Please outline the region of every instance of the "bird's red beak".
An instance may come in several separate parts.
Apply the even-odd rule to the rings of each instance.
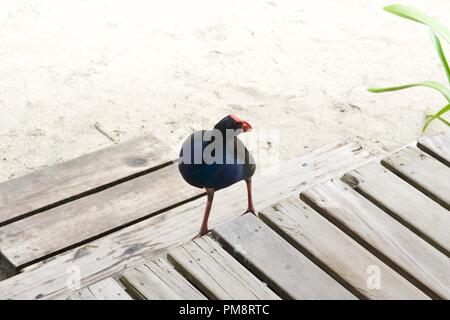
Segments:
[[[252,126],[246,121],[240,119],[236,116],[232,114],[230,114],[229,117],[233,119],[235,121],[240,124],[242,124],[242,130],[245,132],[251,131],[252,130]]]
[[[242,121],[242,130],[245,132],[251,131],[252,130],[252,126],[246,121]]]

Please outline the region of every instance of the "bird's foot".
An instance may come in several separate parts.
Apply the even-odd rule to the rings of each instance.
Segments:
[[[210,231],[206,229],[207,230],[201,230],[192,240],[198,239],[205,235]]]
[[[257,216],[256,213],[256,212],[255,208],[247,208],[247,210],[241,215],[244,215],[248,213],[252,213],[253,215]]]

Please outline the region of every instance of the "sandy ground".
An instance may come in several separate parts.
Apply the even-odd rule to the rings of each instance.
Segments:
[[[380,7],[393,2],[380,0],[364,1],[349,0],[255,1],[70,1],[2,0],[0,14],[0,182],[142,134],[152,133],[176,148],[191,129],[211,126],[225,114],[234,113],[247,120],[256,128],[279,130],[280,142],[277,147],[283,160],[326,142],[347,137],[358,139],[373,152],[378,153],[393,149],[420,136],[425,114],[444,105],[444,98],[427,88],[380,95],[365,92],[367,87],[399,84],[430,79],[446,81],[425,27],[385,13]],[[401,2],[421,9],[450,25],[450,0],[419,1]],[[436,121],[429,130],[429,134],[446,129]]]

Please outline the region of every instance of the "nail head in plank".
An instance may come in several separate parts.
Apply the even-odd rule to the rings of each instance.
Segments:
[[[110,278],[105,279],[100,281],[82,289],[68,297],[68,300],[132,300],[130,296],[126,292],[114,279]]]
[[[256,217],[250,213],[220,225],[213,230],[214,236],[220,239],[224,246],[236,256],[238,260],[269,285],[280,297],[291,299],[355,299],[355,296],[348,291],[311,261],[293,247]]]
[[[443,163],[450,167],[450,130],[437,135],[430,137],[425,137],[419,140],[417,144],[418,148],[429,154]]]
[[[429,299],[426,295],[343,232],[298,198],[290,197],[260,212],[260,217],[264,221],[281,235],[290,243],[318,264],[329,270],[332,275],[347,284],[355,295],[370,299]],[[380,286],[369,283],[372,275],[371,270],[379,272],[380,280]]]
[[[364,196],[412,230],[449,257],[450,257],[450,212],[440,205],[378,163],[375,162],[370,164],[356,169],[343,176],[343,180]]]
[[[8,223],[34,212],[38,212],[45,209],[95,191],[102,187],[130,177],[144,173],[153,168],[176,158],[174,152],[154,136],[147,136],[87,154],[75,159],[51,166],[41,170],[0,184],[0,226]]]
[[[382,162],[383,165],[426,194],[450,211],[450,168],[428,155],[422,152],[415,147],[408,146],[387,156]]]
[[[64,249],[78,244],[115,230],[135,221],[146,217],[161,210],[201,195],[204,191],[186,184],[182,179],[175,163],[171,165],[89,196],[77,200],[41,213],[15,222],[0,228],[0,234],[1,252],[15,268],[19,269],[43,258],[54,255]]]
[[[189,242],[170,251],[168,255],[168,259],[176,268],[181,273],[193,283],[211,299],[229,299],[258,300],[279,299],[278,296],[237,261],[217,243],[208,236],[203,237]]]
[[[12,278],[0,282],[0,299],[41,299],[64,298],[72,292],[66,285],[68,268],[75,262],[83,271],[82,285],[87,285],[122,270],[128,265],[140,259],[143,254],[147,256],[160,254],[166,250],[190,240],[198,231],[205,204],[205,199],[197,199],[162,214],[143,221],[79,247],[68,251],[55,257],[25,268],[24,272]],[[253,179],[254,195],[254,203],[257,208],[262,208],[284,198],[289,194],[296,193],[333,176],[339,176],[369,161],[371,156],[357,144],[347,141],[327,144],[323,146],[280,165],[278,175],[265,176],[256,174]],[[245,208],[246,202],[246,195],[241,185],[237,184],[229,188],[219,191],[214,204],[214,212],[210,218],[210,226],[212,227],[240,215]],[[267,188],[268,184],[276,188]]]
[[[432,297],[450,299],[450,259],[426,242],[347,185],[337,179],[333,179],[302,192],[302,197],[305,201],[370,251],[395,270],[400,273],[415,285]]]
[[[205,298],[201,293],[184,278],[163,258],[157,258],[131,269],[127,270],[120,275],[120,280],[129,291],[148,300],[181,300],[185,299],[194,300],[204,300]]]

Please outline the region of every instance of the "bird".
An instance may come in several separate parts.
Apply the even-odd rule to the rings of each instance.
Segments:
[[[206,189],[207,201],[200,230],[194,239],[198,238],[208,233],[208,221],[212,206],[214,194],[217,190],[226,188],[240,181],[245,181],[247,190],[247,210],[242,214],[251,213],[256,215],[252,193],[252,176],[254,175],[256,168],[255,160],[244,144],[238,137],[240,133],[252,131],[253,127],[247,122],[232,114],[226,116],[215,125],[212,130],[199,130],[192,133],[183,143],[179,154],[178,165],[179,172],[185,181],[191,185],[198,188]]]

